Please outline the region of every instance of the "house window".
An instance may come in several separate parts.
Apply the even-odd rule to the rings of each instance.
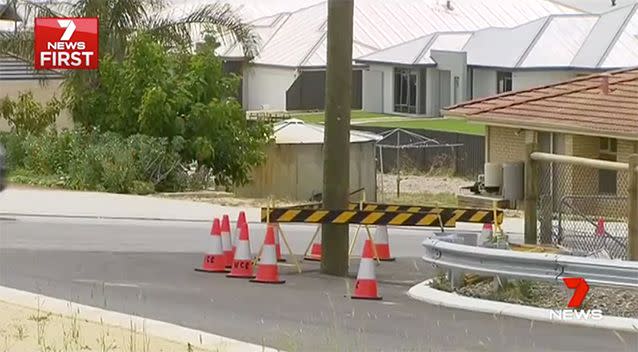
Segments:
[[[394,111],[396,112],[416,114],[417,108],[416,110],[417,103],[417,73],[406,69],[395,69],[394,82],[395,87],[394,96]]]
[[[467,98],[468,100],[472,100],[474,96],[473,93],[473,81],[474,83],[473,74],[474,73],[473,69],[468,67],[467,79],[466,80],[467,94]]]
[[[498,71],[497,74],[497,92],[498,94],[506,92],[512,91],[512,73],[510,72]]]
[[[599,194],[616,195],[617,193],[617,171],[613,170],[609,170],[599,169],[598,182]],[[617,161],[617,140],[612,138],[600,138],[600,150],[599,159],[610,161]]]
[[[458,98],[459,93],[460,83],[460,77],[456,76],[454,76],[454,91],[453,104],[457,104],[459,101],[459,96]]]

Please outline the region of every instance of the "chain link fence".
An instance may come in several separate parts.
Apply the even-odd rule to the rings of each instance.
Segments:
[[[538,213],[539,226],[538,239],[540,243],[559,245],[580,254],[623,259],[627,258],[629,171],[619,171],[599,169],[587,166],[545,161],[539,162]]]

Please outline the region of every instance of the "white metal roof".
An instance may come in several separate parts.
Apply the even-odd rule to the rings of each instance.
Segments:
[[[515,67],[527,49],[546,23],[546,19],[539,19],[511,29],[503,28],[493,28],[477,31],[467,43],[462,50],[467,52],[468,64],[480,66]]]
[[[615,8],[612,4],[610,0],[551,0],[559,4],[571,7],[580,10],[584,12],[593,13],[602,13],[610,11],[618,8],[624,6],[630,5],[636,3],[638,0],[617,0]]]
[[[461,50],[471,36],[471,32],[446,32],[442,33],[436,33],[425,36],[363,56],[359,57],[356,61],[367,62],[379,62],[392,63],[406,65],[437,65],[430,56],[432,50],[444,50],[457,51]]]
[[[587,37],[597,19],[595,16],[563,16],[550,18],[545,23],[545,27],[540,35],[538,35],[535,42],[528,49],[522,60],[517,64],[521,67],[557,67],[570,66],[575,56]]]
[[[587,14],[573,14],[551,15],[511,28],[488,28],[475,31],[461,48],[455,50],[453,46],[463,41],[462,33],[447,33],[445,39],[456,38],[446,50],[467,52],[467,65],[506,68],[561,68],[608,69],[638,66],[638,3],[599,15]],[[358,58],[363,62],[372,62],[402,64],[417,64],[414,60],[415,52],[424,54],[419,63],[433,63],[429,57],[430,46],[435,35],[414,40]]]
[[[289,119],[278,123],[274,127],[274,136],[276,144],[323,144],[325,130],[322,125],[310,124],[298,119]],[[380,140],[382,137],[373,133],[351,130],[350,135],[350,143],[360,143]]]
[[[607,52],[607,54],[600,66],[608,68],[626,67],[638,64],[638,4],[634,4],[633,6],[630,6],[627,15],[624,19],[622,28],[617,39],[612,45]]]
[[[545,0],[451,0],[451,9],[446,6],[447,1],[441,0],[356,0],[354,12],[354,42],[353,57],[357,57],[427,35],[440,32],[472,31],[493,26],[504,27],[514,26],[552,14],[580,13],[576,10]],[[259,32],[262,42],[259,55],[254,62],[260,64],[295,67],[318,66],[325,66],[325,35],[327,28],[327,3],[325,0],[319,3],[288,12],[284,21],[271,25],[277,28],[270,33]],[[442,45],[453,43],[451,39],[441,41]],[[223,49],[219,54],[225,56]]]

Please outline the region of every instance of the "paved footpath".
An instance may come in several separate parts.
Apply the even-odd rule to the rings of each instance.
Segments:
[[[7,286],[108,309],[165,321],[238,339],[294,351],[635,351],[638,347],[638,335],[534,322],[522,319],[494,317],[490,315],[436,307],[407,298],[406,292],[412,285],[434,275],[431,270],[418,256],[422,253],[420,242],[428,234],[426,230],[397,231],[391,238],[398,262],[381,264],[377,269],[383,301],[354,301],[345,296],[351,289],[358,262],[353,259],[350,278],[335,278],[319,274],[317,263],[304,263],[305,272],[301,275],[286,267],[283,277],[288,281],[283,285],[259,285],[214,274],[199,273],[193,270],[200,262],[210,224],[205,222],[107,220],[0,215],[0,263],[0,285]],[[287,232],[296,253],[303,250],[313,231],[311,226],[288,225]],[[252,224],[253,250],[259,241],[264,226]],[[189,215],[177,212],[178,208],[190,210],[201,206],[182,201],[171,216]],[[75,205],[75,211],[91,212],[91,205]],[[207,208],[199,216],[210,216]],[[31,200],[38,202],[36,193]]]

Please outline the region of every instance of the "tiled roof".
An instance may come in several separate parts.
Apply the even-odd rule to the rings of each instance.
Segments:
[[[444,116],[464,117],[468,119],[495,125],[503,125],[540,130],[559,131],[617,137],[638,140],[638,67],[582,77],[561,83],[493,96],[460,104],[444,109]]]

